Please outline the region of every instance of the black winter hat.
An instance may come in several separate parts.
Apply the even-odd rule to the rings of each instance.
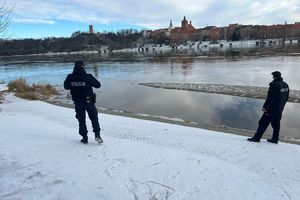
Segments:
[[[76,75],[81,74],[86,74],[86,72],[83,66],[85,66],[84,62],[81,60],[79,60],[75,62],[75,65],[73,69],[73,74],[78,74]]]
[[[79,66],[82,67],[80,66],[85,66],[84,62],[81,60],[77,60],[75,63],[75,67]]]
[[[281,73],[279,71],[275,71],[270,74],[272,74],[274,78],[281,78]]]

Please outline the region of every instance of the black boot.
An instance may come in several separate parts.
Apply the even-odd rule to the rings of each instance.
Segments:
[[[260,139],[254,138],[256,137],[253,137],[246,139],[251,142],[260,142]]]
[[[278,144],[278,139],[270,138],[272,139],[267,139],[267,141],[271,143]]]
[[[86,136],[84,137],[82,137],[84,138],[79,141],[84,144],[88,144],[88,137]]]
[[[95,133],[95,141],[99,143],[103,143],[103,141],[101,137],[100,138],[100,133]]]

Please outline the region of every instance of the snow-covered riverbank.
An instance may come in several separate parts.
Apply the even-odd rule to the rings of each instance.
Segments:
[[[232,200],[263,199],[267,200],[298,199],[300,183],[300,146],[281,143],[277,145],[270,144],[265,141],[257,144],[247,142],[246,137],[227,134],[200,129],[110,115],[100,114],[100,121],[102,128],[103,145],[96,144],[93,140],[93,134],[89,133],[90,143],[86,145],[81,144],[77,132],[77,123],[73,109],[60,107],[37,101],[27,101],[16,98],[11,94],[7,94],[5,102],[1,104],[0,125],[0,199],[132,199],[228,199]]]
[[[276,47],[282,47],[283,45],[282,41],[275,39],[263,40],[265,41],[257,40],[251,40],[231,41],[221,40],[216,42],[204,41],[188,41],[183,44],[176,44],[178,45],[172,44],[145,44],[141,46],[134,48],[127,48],[123,49],[113,50],[114,53],[146,53],[144,54],[151,53],[166,53],[170,52],[187,53],[186,51],[193,52],[201,52],[218,51],[222,52],[236,50],[246,50],[262,48],[269,49]],[[293,46],[298,46],[298,40],[294,40],[290,41],[289,40],[284,42],[284,45]]]

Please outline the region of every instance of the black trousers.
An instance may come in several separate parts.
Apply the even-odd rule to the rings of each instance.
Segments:
[[[259,121],[259,125],[257,129],[257,131],[254,137],[258,139],[261,139],[265,131],[271,122],[271,125],[273,129],[273,139],[278,140],[279,138],[280,126],[280,122],[282,115],[281,111],[280,113],[279,113],[275,115],[269,115],[266,113],[264,113]]]
[[[98,113],[94,103],[90,101],[80,100],[76,100],[74,101],[75,105],[76,118],[78,119],[79,125],[79,134],[83,137],[87,137],[88,129],[87,131],[86,122],[86,112],[88,113],[89,119],[90,119],[92,123],[93,131],[95,134],[95,136],[100,134],[100,130],[101,130],[98,119]]]

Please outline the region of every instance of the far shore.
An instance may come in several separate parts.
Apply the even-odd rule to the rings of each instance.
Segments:
[[[196,44],[192,46],[188,45],[181,45],[178,49],[174,50],[170,45],[163,45],[162,47],[153,44],[147,47],[122,49],[118,49],[111,51],[106,50],[92,51],[57,52],[16,55],[0,55],[1,60],[0,64],[8,65],[13,64],[40,63],[38,62],[73,62],[78,59],[82,59],[88,62],[115,61],[127,61],[147,58],[148,59],[155,59],[188,57],[200,59],[220,59],[236,57],[250,57],[273,56],[300,56],[300,45],[288,46],[278,46],[256,47],[244,47],[242,48],[239,46],[227,48],[213,47],[208,46],[198,49]],[[147,51],[144,49],[152,49]]]

